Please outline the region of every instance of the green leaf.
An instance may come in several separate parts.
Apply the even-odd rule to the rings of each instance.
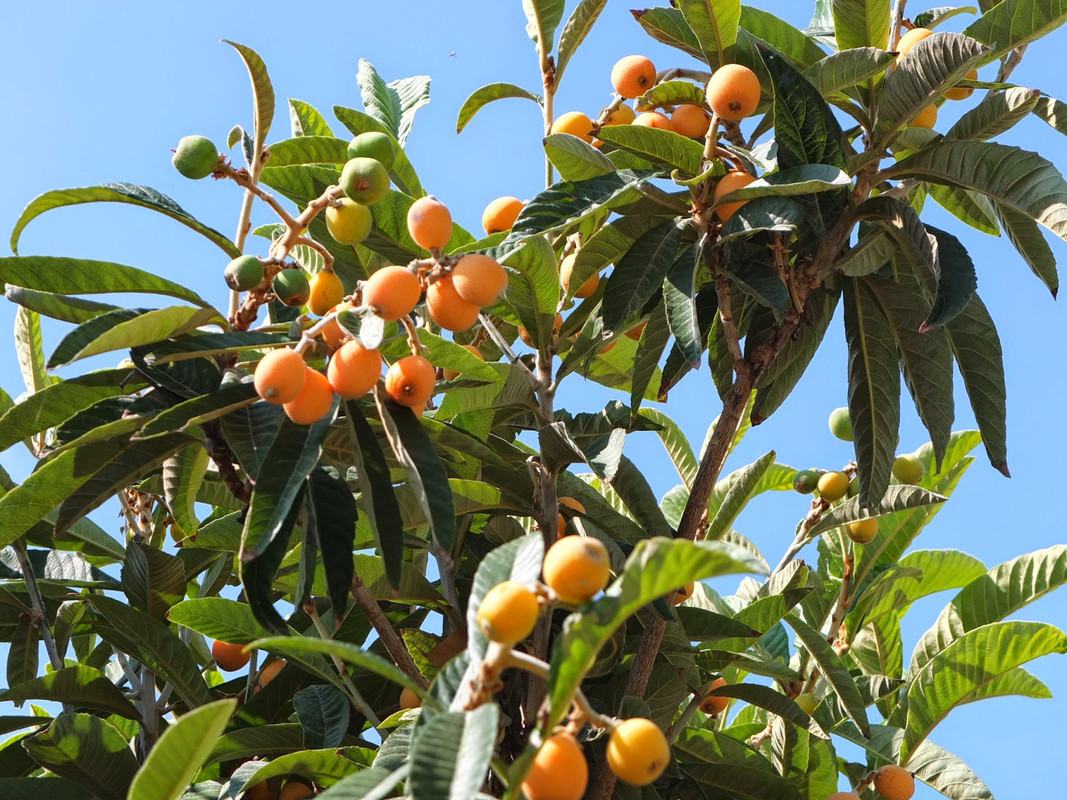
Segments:
[[[340,622],[346,609],[354,571],[352,556],[358,514],[354,496],[344,481],[331,475],[320,467],[313,470],[309,479],[306,497],[308,504],[314,508],[314,515],[309,513],[306,525],[310,532],[313,526],[326,576],[327,590],[336,619]]]
[[[223,234],[201,223],[178,205],[174,200],[150,187],[124,183],[108,183],[97,186],[50,191],[38,196],[28,204],[16,222],[10,241],[11,250],[16,253],[21,232],[34,218],[52,209],[81,204],[99,202],[115,202],[145,208],[166,215],[208,238],[218,246],[232,259],[240,254],[239,248]]]
[[[985,62],[991,61],[1023,45],[1047,35],[1067,21],[1067,4],[1062,0],[1004,0],[988,10],[977,20],[964,30],[965,34],[993,47],[986,57]]]
[[[183,715],[166,729],[151,751],[130,785],[128,800],[178,800],[195,777],[210,753],[216,741],[222,734],[237,704],[236,699],[225,699],[203,706]]]
[[[845,329],[849,355],[849,380],[848,405],[853,427],[860,488],[859,498],[862,505],[871,506],[880,500],[889,484],[894,458],[900,408],[900,380],[896,348],[888,321],[871,289],[860,279],[849,279],[844,282]]]
[[[925,332],[933,327],[945,324],[957,316],[967,305],[973,296],[977,286],[974,264],[961,242],[954,236],[931,226],[926,226],[927,231],[934,237],[938,247],[938,282],[931,309],[919,330]]]
[[[68,703],[78,707],[92,710],[105,715],[116,714],[128,719],[140,720],[140,714],[113,683],[97,669],[82,664],[61,669],[13,686],[0,694],[0,701],[12,702],[19,705],[28,700],[45,700],[57,703]]]
[[[751,464],[735,471],[720,482],[712,493],[708,506],[709,521],[705,538],[709,540],[718,540],[728,533],[736,519],[754,496],[763,490],[764,479],[773,465],[776,455],[774,451],[769,451]]]
[[[412,410],[386,400],[379,393],[376,397],[384,428],[394,455],[404,467],[408,480],[429,523],[434,544],[442,553],[452,554],[456,539],[454,502],[445,467],[421,423]]]
[[[424,691],[410,678],[389,661],[371,652],[365,651],[351,643],[335,640],[326,640],[296,635],[292,636],[276,636],[257,640],[252,643],[253,647],[279,654],[288,658],[295,657],[308,661],[309,656],[321,655],[335,657],[346,663],[371,672],[403,687],[410,688],[421,696],[425,695]]]
[[[403,148],[396,146],[394,154],[394,163],[389,169],[390,175],[395,185],[406,194],[414,198],[425,195],[414,169]],[[333,111],[338,120],[354,135],[369,131],[382,132],[395,137],[392,131],[372,116],[356,110],[340,106],[334,106]]]
[[[732,50],[736,41],[741,12],[741,0],[678,0],[677,6],[699,42],[706,63],[715,68],[733,61]]]
[[[917,672],[953,641],[971,630],[1000,621],[1067,582],[1067,545],[1058,545],[1020,556],[996,566],[967,584],[941,612],[935,623],[921,637],[914,650],[910,669]]]
[[[697,472],[697,461],[694,453],[680,426],[658,409],[644,407],[639,410],[639,415],[649,420],[658,426],[656,433],[660,438],[683,483],[690,488]]]
[[[535,348],[546,348],[552,338],[561,289],[556,256],[547,240],[539,237],[526,242],[518,251],[503,259],[501,263],[510,268],[508,285],[505,295],[505,302],[513,309],[528,332]]]
[[[269,634],[254,618],[247,604],[221,597],[206,597],[186,600],[173,606],[168,613],[168,619],[174,623],[190,629],[207,637],[225,642],[244,645]]]
[[[841,659],[826,640],[821,632],[808,625],[793,613],[787,613],[784,620],[797,634],[803,647],[810,655],[824,677],[836,694],[847,714],[866,736],[870,736],[870,726],[866,713],[865,705],[854,680]]]
[[[9,491],[0,498],[0,547],[9,545],[55,508],[121,452],[125,444],[116,440],[107,440],[67,451],[41,463],[22,484]]]
[[[429,77],[417,76],[387,83],[381,78],[371,63],[361,58],[359,62],[357,78],[362,100],[368,114],[377,120],[403,147],[410,132],[415,111],[429,102]]]
[[[0,258],[0,281],[31,289],[62,294],[137,293],[162,294],[185,300],[204,309],[212,309],[211,305],[191,290],[148,272],[136,268],[108,262],[60,257],[40,256],[16,257]]]
[[[336,414],[337,404],[336,399],[331,412],[309,427],[293,423],[287,418],[283,420],[272,442],[264,462],[272,467],[255,484],[242,536],[242,557],[260,556],[280,532],[307,478],[318,462],[323,450],[323,443]]]
[[[247,762],[235,771],[231,781],[237,779],[244,767],[251,766],[254,770],[244,781],[243,785],[247,787],[255,782],[261,782],[272,777],[298,775],[321,786],[328,787],[353,774],[367,771],[367,763],[370,759],[368,750],[351,746],[343,746],[328,749],[312,750],[302,750],[278,756],[267,762]]]
[[[275,108],[275,94],[263,60],[255,51],[244,45],[224,39],[223,42],[232,46],[238,51],[249,73],[252,87],[254,108],[254,142],[252,150],[253,159],[248,166],[253,167],[259,164],[263,148],[273,119]]]
[[[342,165],[347,161],[347,141],[329,136],[314,136],[307,135],[276,142],[270,146],[270,167],[277,167],[301,164],[319,164]]]
[[[436,800],[440,798],[463,800],[474,797],[483,783],[495,747],[500,711],[494,703],[487,703],[470,712],[435,713],[425,724],[414,739],[410,752],[411,768],[407,786],[413,800]]]
[[[174,529],[173,535],[180,539],[195,535],[199,527],[199,521],[196,517],[195,506],[197,495],[204,482],[210,459],[208,452],[203,445],[197,443],[180,450],[163,463],[163,477],[165,498],[172,517]]]
[[[72,713],[57,717],[46,730],[21,741],[22,745],[32,758],[50,771],[88,789],[101,800],[126,800],[128,788],[138,769],[138,763],[124,736],[108,722],[88,714]]]
[[[557,87],[560,82],[564,71],[570,60],[593,27],[599,16],[606,6],[607,0],[581,0],[573,10],[561,33],[557,50],[554,78]]]
[[[619,576],[605,591],[604,595],[568,617],[552,651],[549,681],[549,712],[541,721],[542,732],[549,730],[566,714],[575,691],[596,659],[597,654],[618,626],[639,609],[689,582],[725,574],[763,571],[758,561],[740,548],[720,542],[696,542],[656,537],[638,543]]]
[[[887,49],[891,11],[891,0],[832,0],[832,10],[838,51],[861,47],[875,47],[883,50]]]
[[[647,536],[670,537],[673,533],[659,508],[655,495],[646,477],[631,460],[623,456],[619,461],[616,474],[611,482],[610,487],[622,502],[630,514],[645,532]]]
[[[92,372],[47,386],[6,410],[0,417],[0,450],[6,449],[17,442],[58,425],[102,399],[121,395],[144,388],[145,384],[133,370],[127,368]]]
[[[809,534],[813,537],[866,516],[877,517],[943,503],[947,498],[924,488],[908,484],[896,484],[889,487],[879,501],[865,507],[858,497],[851,498],[826,512],[817,524],[810,529]]]
[[[925,148],[884,171],[881,176],[891,178],[910,177],[964,187],[987,195],[999,204],[1030,217],[1067,242],[1067,214],[1063,211],[1067,200],[1067,183],[1053,164],[1037,154],[1009,146],[986,142],[946,140]]]
[[[762,55],[773,81],[774,95],[773,117],[778,149],[778,165],[781,170],[808,165],[822,164],[847,170],[847,159],[844,149],[844,135],[836,118],[815,87],[782,58],[770,51]],[[832,228],[844,207],[846,191],[808,198],[809,222],[818,231]]]
[[[992,682],[1020,665],[1047,654],[1067,652],[1067,635],[1053,626],[1041,623],[1011,621],[991,623],[969,631],[953,641],[909,678],[905,699],[907,712],[904,737],[900,748],[902,764],[906,765],[913,750],[928,737],[933,728],[955,707],[976,698]]]
[[[699,60],[704,60],[704,55],[696,37],[679,10],[672,8],[652,8],[641,10],[633,10],[631,13],[643,29],[655,40],[681,50]]]
[[[39,664],[39,638],[40,630],[34,622],[29,614],[21,614],[11,635],[7,656],[6,675],[8,686],[15,686],[34,679],[37,675]]]
[[[230,761],[243,760],[254,757],[260,758],[297,752],[302,749],[302,731],[299,724],[291,723],[256,725],[256,726],[234,730],[218,738],[206,762],[210,765],[222,761]]]
[[[16,777],[0,778],[0,794],[7,800],[96,800],[96,796],[87,789],[63,778],[42,776]]]
[[[347,777],[320,795],[325,800],[383,800],[395,795],[395,786],[406,778],[410,765],[405,763],[392,771],[378,766],[374,766]]]
[[[308,103],[290,98],[288,101],[291,125],[292,136],[333,136],[332,131],[322,114]]]
[[[603,316],[605,329],[613,330],[619,329],[642,309],[645,305],[661,287],[676,258],[681,237],[681,229],[674,221],[662,223],[641,236],[617,263],[607,282],[604,298]]]
[[[1009,240],[1034,274],[1045,284],[1055,299],[1058,293],[1058,275],[1055,256],[1036,223],[1027,216],[998,203],[994,205],[996,216]]]
[[[886,67],[895,59],[893,55],[878,47],[857,47],[834,53],[816,62],[804,71],[803,75],[819,92],[822,96],[826,97],[852,87],[885,72]]]
[[[461,132],[475,115],[479,111],[490,102],[501,99],[510,98],[528,99],[540,106],[543,101],[542,97],[511,83],[501,82],[482,86],[467,97],[460,109],[457,120],[457,134]]]
[[[539,579],[544,552],[544,541],[539,533],[519,537],[496,548],[482,559],[475,572],[466,614],[468,642],[467,650],[471,663],[478,664],[484,657],[490,643],[482,632],[477,620],[478,608],[488,591],[498,584],[509,580],[530,584]]]
[[[186,591],[186,577],[184,564],[181,559],[138,541],[131,541],[127,547],[125,562],[122,571],[122,587],[127,599],[133,607],[157,620],[162,620],[170,608],[183,599]]]
[[[611,160],[597,149],[580,138],[567,133],[554,133],[544,138],[545,152],[563,180],[584,180],[614,172],[615,168]]]
[[[851,186],[851,179],[847,173],[835,167],[823,164],[814,164],[783,170],[756,180],[746,186],[723,195],[715,204],[734,202],[762,197],[779,197],[803,195],[817,192],[837,190]]]
[[[310,749],[336,748],[341,744],[348,730],[350,715],[350,703],[344,693],[332,686],[316,685],[301,690],[293,696],[293,706],[304,732],[304,744]]]
[[[78,325],[103,313],[116,310],[119,306],[64,295],[38,291],[10,284],[5,287],[5,295],[9,300],[41,315]]]
[[[527,19],[526,33],[537,48],[538,53],[544,58],[553,50],[555,32],[563,16],[565,4],[565,0],[522,0],[523,9]]]
[[[305,487],[302,483],[287,513],[275,530],[275,535],[260,554],[247,561],[240,559],[239,575],[244,588],[244,592],[256,620],[273,633],[280,635],[286,631],[285,622],[275,608],[274,580],[289,549],[289,545],[296,522],[300,512]]]
[[[702,173],[703,145],[695,140],[670,131],[641,126],[623,125],[604,126],[598,134],[600,139],[639,156],[646,161],[672,168],[691,176]]]
[[[699,369],[699,361],[705,346],[706,337],[701,335],[695,299],[697,274],[701,263],[701,248],[692,247],[685,250],[675,261],[665,276],[663,286],[664,304],[671,334],[675,337],[678,349],[689,364],[695,369]],[[656,353],[657,363],[660,355]]]
[[[885,80],[880,97],[874,133],[876,141],[885,144],[900,127],[911,120],[941,94],[944,87],[954,85],[982,60],[987,49],[967,36],[953,33],[934,33],[919,42],[910,50]]]
[[[827,56],[819,46],[814,38],[799,30],[771,12],[744,5],[741,8],[740,25],[742,29],[773,48],[803,68],[811,66]]]
[[[1000,236],[1000,230],[992,201],[985,196],[975,192],[942,184],[925,184],[928,188],[928,196],[959,219],[974,228],[993,236]]]
[[[43,339],[39,314],[21,306],[16,310],[14,338],[17,357],[24,384],[28,392],[32,394],[40,391],[55,382],[54,377],[47,375],[43,347]]]
[[[210,694],[191,651],[185,643],[165,625],[115,599],[95,594],[88,601],[102,618],[94,627],[104,640],[146,664],[158,675],[172,684],[176,693],[190,709],[209,702]]]
[[[935,316],[936,309],[931,310],[916,282],[900,283],[870,276],[863,280],[878,304],[896,342],[899,355],[899,366],[915,404],[917,413],[930,435],[938,465],[942,460],[951,434],[954,417],[953,388],[953,359],[946,334],[941,329],[926,330],[929,318]],[[948,258],[943,250],[945,269],[941,275],[950,274]],[[949,285],[947,279],[940,286]]]
[[[933,28],[953,17],[962,14],[970,14],[975,15],[979,13],[979,9],[974,6],[955,7],[949,6],[939,6],[920,13],[914,16],[913,23],[918,27]]]
[[[403,542],[404,528],[385,456],[373,431],[358,405],[350,401],[345,403],[345,417],[348,422],[353,448],[353,465],[356,469],[361,489],[363,507],[371,523],[378,549],[384,562],[386,575],[391,585],[398,586],[400,579],[400,573],[403,556]]]
[[[1012,86],[1004,91],[987,94],[978,105],[964,113],[944,135],[948,139],[986,141],[990,140],[1009,130],[1031,112],[1036,110],[1041,99],[1040,93],[1032,89]]]

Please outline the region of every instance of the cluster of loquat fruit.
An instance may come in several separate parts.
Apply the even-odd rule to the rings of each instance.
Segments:
[[[932,29],[921,27],[913,27],[901,36],[897,46],[896,64],[899,65],[906,55],[922,40],[933,34]],[[936,104],[931,103],[921,110],[909,123],[911,127],[932,129],[937,122],[938,108]],[[943,96],[948,100],[964,100],[971,96],[975,90],[971,87],[957,86],[946,91]],[[978,74],[976,69],[972,69],[964,78],[968,81],[977,80]]]
[[[542,583],[530,586],[516,580],[506,580],[492,587],[482,599],[477,612],[477,625],[487,639],[508,651],[531,634],[544,607],[556,601],[571,605],[580,605],[592,599],[606,587],[611,574],[609,555],[605,545],[597,539],[579,534],[564,535],[567,522],[561,512],[558,519],[560,538],[546,551],[542,564]],[[623,720],[602,717],[582,720],[608,730],[607,763],[618,777],[635,786],[649,785],[660,776],[670,761],[670,746],[664,733],[652,720],[636,717]],[[558,729],[541,744],[521,788],[527,800],[579,800],[585,792],[588,781],[588,765],[577,735],[581,726],[573,724]],[[561,497],[560,506],[579,515],[586,511],[575,498]],[[675,604],[692,594],[693,584],[675,593]]]
[[[798,493],[807,494],[817,491],[820,498],[828,504],[856,496],[859,491],[859,483],[852,467],[847,471],[830,471],[814,469],[801,470],[794,477],[793,487]],[[918,484],[925,476],[925,467],[921,459],[915,454],[900,454],[895,458],[892,470],[893,477],[901,484]],[[877,536],[879,529],[877,517],[867,517],[845,524],[845,532],[851,541],[858,544],[867,544]],[[845,406],[832,410],[828,420],[829,428],[835,437],[843,441],[852,442],[854,437],[849,412]]]

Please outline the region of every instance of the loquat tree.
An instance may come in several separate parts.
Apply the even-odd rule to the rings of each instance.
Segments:
[[[605,78],[617,93],[597,114],[554,109],[564,71],[608,3],[578,1],[523,0],[543,94],[501,82],[474,91],[457,113],[460,133],[490,101],[520,97],[538,105],[547,185],[527,202],[504,196],[484,210],[484,238],[456,225],[446,199],[426,192],[404,146],[430,85],[424,76],[387,81],[361,61],[362,110],[334,106],[341,137],[315,107],[290,99],[291,137],[269,141],[277,102],[264,62],[251,47],[231,42],[251,74],[256,122],[227,136],[243,167],[203,135],[181,139],[172,160],[181,175],[243,190],[234,241],[147,186],[120,184],[57,190],[33,199],[16,222],[0,277],[18,311],[20,353],[34,377],[20,403],[0,394],[0,448],[26,442],[38,463],[20,484],[1,472],[0,544],[13,554],[0,593],[0,638],[8,644],[6,702],[49,701],[57,711],[1,718],[0,797],[190,800],[197,798],[508,798],[512,800],[912,797],[917,781],[954,800],[994,796],[969,766],[930,738],[955,707],[1004,694],[1043,696],[1044,685],[1022,665],[1067,648],[1059,627],[1006,618],[1067,582],[1067,545],[1026,554],[991,569],[960,550],[909,550],[983,448],[991,465],[1007,474],[1004,364],[996,326],[976,292],[976,264],[957,236],[922,221],[923,204],[935,202],[971,228],[1007,235],[1025,264],[1055,293],[1056,261],[1038,226],[1067,241],[1067,183],[1049,159],[998,140],[1030,114],[1066,133],[1064,104],[1010,81],[1026,47],[1067,22],[1064,3],[1011,0],[907,15],[904,0],[820,0],[807,32],[736,0],[684,0],[632,13],[655,55],[624,55]],[[218,305],[168,277],[114,262],[17,253],[21,231],[41,213],[98,201],[158,211],[204,236],[221,249]],[[844,316],[849,392],[829,427],[855,449],[843,468],[797,470],[767,455],[723,473],[744,433],[776,413],[803,376],[836,313]],[[769,560],[733,523],[761,494],[793,490],[808,496],[786,552]],[[649,407],[681,382],[709,379],[722,404],[699,451],[667,413]],[[678,474],[678,485],[658,499],[640,466],[622,455],[628,435],[659,436]],[[905,663],[900,622],[921,597],[955,590]],[[557,403],[566,379],[593,381],[622,394],[598,413],[570,413]],[[931,441],[910,454],[897,454],[902,380]],[[87,515],[116,496],[126,518],[126,541],[116,541]],[[979,430],[954,432],[953,368],[958,369]],[[123,292],[172,299],[158,308],[129,308],[83,297]],[[48,372],[92,356],[114,357],[112,366],[61,379]],[[983,93],[953,126],[938,131],[937,107],[970,98]],[[43,316],[71,326],[49,355],[37,334]],[[735,593],[721,595],[703,581],[738,574]],[[273,210],[279,222],[251,228],[254,204]],[[964,14],[976,15],[960,33],[940,30]],[[796,557],[814,542],[816,564]]]

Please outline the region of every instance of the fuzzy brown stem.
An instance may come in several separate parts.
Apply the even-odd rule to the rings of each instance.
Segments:
[[[354,575],[351,586],[351,595],[373,626],[390,657],[398,667],[423,689],[428,688],[428,683],[416,666],[403,640],[358,575]]]

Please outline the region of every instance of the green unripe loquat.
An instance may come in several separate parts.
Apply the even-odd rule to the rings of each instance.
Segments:
[[[259,258],[253,255],[242,255],[232,260],[226,267],[224,273],[225,280],[228,286],[235,291],[243,292],[253,289],[263,281],[265,273],[263,265]]]
[[[372,205],[385,197],[389,190],[390,179],[386,168],[376,159],[364,157],[358,157],[347,160],[339,180],[339,185],[349,198],[363,205]]]
[[[197,135],[190,135],[182,138],[179,142],[172,158],[172,163],[179,173],[190,179],[202,179],[212,174],[219,162],[219,152],[214,143],[208,138]]]
[[[358,157],[366,157],[379,161],[387,170],[393,165],[395,158],[395,148],[393,138],[384,132],[368,131],[358,135],[351,140],[347,148],[347,157],[350,159]]]

